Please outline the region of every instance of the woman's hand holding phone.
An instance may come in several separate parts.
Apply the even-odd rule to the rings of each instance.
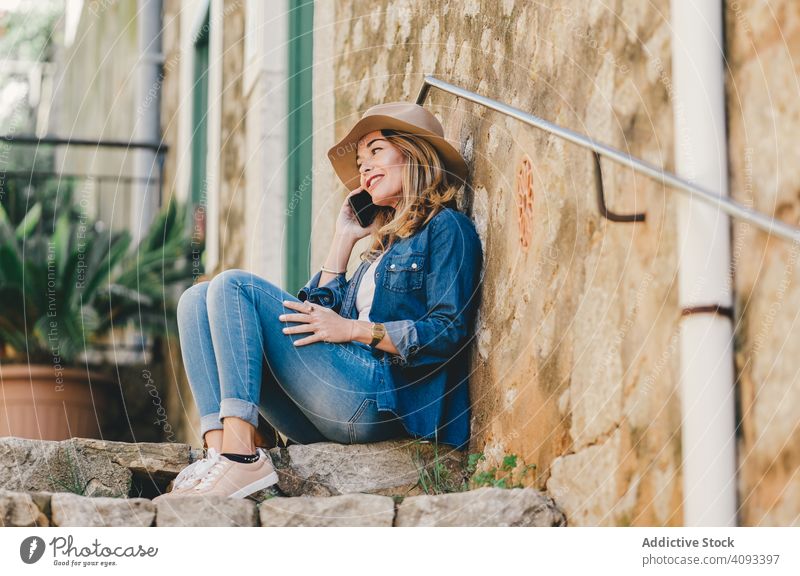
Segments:
[[[336,224],[336,234],[340,236],[350,237],[355,241],[367,236],[372,232],[377,229],[377,221],[373,221],[368,227],[362,227],[358,220],[350,203],[350,198],[362,192],[363,188],[357,188],[349,193],[342,205]]]

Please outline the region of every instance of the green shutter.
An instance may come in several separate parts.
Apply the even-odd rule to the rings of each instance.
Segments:
[[[287,264],[286,279],[286,291],[295,295],[308,279],[310,271],[309,253],[311,224],[312,190],[312,96],[313,0],[290,0],[288,61],[288,144],[287,181],[286,260]]]
[[[194,250],[202,250],[202,262],[205,263],[205,244],[204,240],[207,227],[207,157],[208,143],[207,129],[208,105],[209,29],[209,11],[206,12],[204,21],[195,38],[194,63],[194,73],[192,89],[192,123],[191,146],[191,199],[193,219],[190,223],[193,242],[193,258],[197,258]],[[194,246],[199,232],[201,232],[203,240],[201,246]],[[202,231],[194,229],[202,222]],[[205,217],[201,219],[196,218],[201,212]]]

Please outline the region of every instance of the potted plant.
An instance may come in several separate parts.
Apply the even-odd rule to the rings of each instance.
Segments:
[[[189,242],[186,236],[186,207],[171,203],[160,213],[142,241],[133,249],[128,231],[111,231],[71,206],[57,215],[48,204],[37,202],[16,222],[0,204],[0,378],[3,393],[0,399],[0,434],[43,439],[63,439],[71,437],[99,437],[102,416],[108,412],[112,380],[96,366],[89,366],[92,346],[131,322],[145,335],[155,336],[175,333],[175,294],[190,283],[191,269],[187,258]]]

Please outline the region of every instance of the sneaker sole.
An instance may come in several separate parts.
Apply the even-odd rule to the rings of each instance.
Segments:
[[[232,498],[236,498],[241,499],[245,498],[251,494],[269,487],[279,482],[279,478],[277,472],[272,472],[272,473],[238,490],[229,496]]]

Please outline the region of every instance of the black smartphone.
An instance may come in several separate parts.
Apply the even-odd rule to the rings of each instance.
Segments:
[[[364,228],[370,226],[378,212],[378,207],[372,202],[370,193],[363,189],[362,191],[347,198],[358,222]]]

